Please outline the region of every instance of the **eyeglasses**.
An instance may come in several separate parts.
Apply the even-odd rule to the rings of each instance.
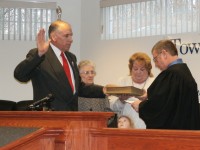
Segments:
[[[157,60],[158,56],[163,52],[160,52],[157,56],[153,57],[153,61],[156,62],[157,62]]]
[[[96,72],[94,71],[81,71],[80,74],[84,74],[87,75],[91,74],[92,75],[96,75]]]

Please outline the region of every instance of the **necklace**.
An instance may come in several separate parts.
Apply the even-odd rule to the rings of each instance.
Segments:
[[[132,82],[132,86],[135,87],[142,89],[144,89],[145,86],[148,79],[148,77],[144,82],[139,84],[134,82],[133,80]]]

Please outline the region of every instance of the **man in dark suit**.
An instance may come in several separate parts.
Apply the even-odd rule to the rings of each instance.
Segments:
[[[49,30],[49,39],[47,42],[45,39],[45,33],[44,28],[40,30],[37,36],[37,48],[30,50],[26,57],[26,59],[19,63],[14,72],[14,77],[21,82],[27,82],[30,80],[32,81],[34,100],[38,100],[44,98],[49,94],[53,95],[54,99],[51,103],[52,108],[56,110],[69,111],[74,111],[78,110],[78,96],[87,97],[96,97],[101,98],[105,97],[102,86],[95,85],[87,86],[80,82],[80,78],[78,69],[77,64],[76,56],[69,51],[70,48],[73,41],[72,37],[73,35],[72,29],[69,23],[59,20],[57,20],[50,25]],[[60,52],[64,52],[64,56],[68,63],[70,72],[71,80],[67,76],[64,70],[63,66],[64,62]]]

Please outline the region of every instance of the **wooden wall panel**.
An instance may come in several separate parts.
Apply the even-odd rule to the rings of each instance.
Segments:
[[[100,149],[109,150],[113,149],[116,150],[166,150],[188,150],[190,149],[195,150],[199,150],[200,148],[200,131],[178,130],[152,130],[148,129],[144,130],[140,129],[112,129],[107,128],[103,129],[95,129],[91,130],[91,147],[92,147],[96,150],[102,150]],[[102,143],[106,143],[102,148]]]
[[[1,150],[36,150],[54,150],[55,148],[55,140],[57,136],[64,132],[63,130],[57,129],[50,129],[42,128],[38,130],[21,138],[17,139],[17,140],[10,143],[11,144],[6,145],[3,147],[1,147]],[[64,148],[64,145],[61,146]],[[5,137],[6,139],[6,134]]]

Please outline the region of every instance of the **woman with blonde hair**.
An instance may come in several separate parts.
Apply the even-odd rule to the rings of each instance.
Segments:
[[[149,86],[150,86],[154,79],[152,72],[151,73],[152,66],[150,57],[146,54],[141,52],[136,52],[138,53],[135,53],[130,57],[128,66],[129,68],[129,75],[124,77],[121,77],[118,82],[120,86],[133,86],[135,87],[146,91]],[[129,117],[135,124],[135,128],[146,128],[146,126],[143,120],[139,118],[139,116],[137,112],[132,108],[131,103],[132,103],[138,98],[134,97],[127,97],[119,96],[117,100],[115,101],[111,107],[112,107],[113,111],[117,112],[119,116],[120,115],[125,115]]]

